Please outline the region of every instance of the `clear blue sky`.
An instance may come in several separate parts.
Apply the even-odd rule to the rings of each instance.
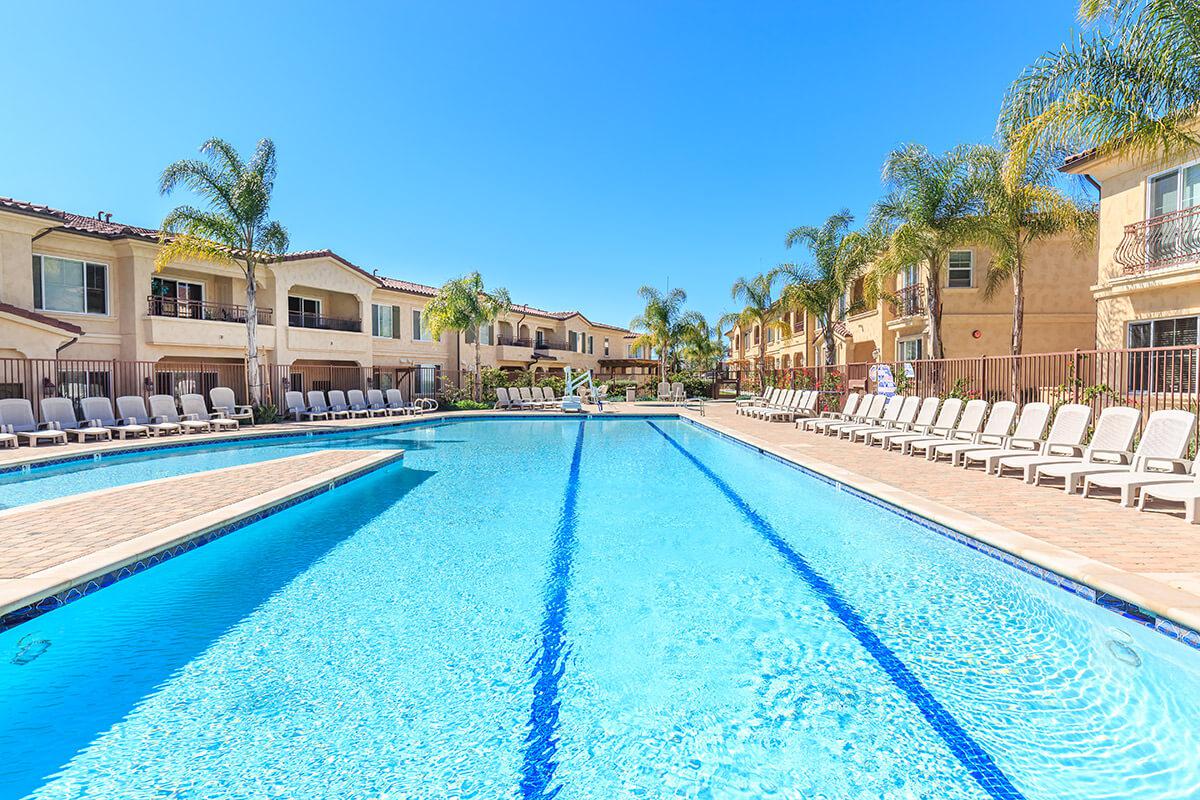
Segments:
[[[111,3],[7,3],[1,41],[8,69],[0,95],[7,119],[0,126],[0,194],[88,214],[104,208],[123,222],[155,227],[175,199],[158,197],[155,181],[162,168],[216,134],[248,151],[260,136],[276,140],[280,167],[274,209],[297,249],[331,247],[360,266],[432,285],[476,268],[522,302],[553,309],[579,308],[595,320],[624,325],[639,310],[635,290],[644,283],[685,287],[694,306],[712,317],[731,308],[729,283],[795,256],[781,246],[787,228],[819,222],[842,206],[862,217],[879,193],[880,161],[897,144],[916,140],[937,149],[991,138],[1000,97],[1024,64],[1063,41],[1075,24],[1072,0],[786,3],[698,2],[276,3]]]

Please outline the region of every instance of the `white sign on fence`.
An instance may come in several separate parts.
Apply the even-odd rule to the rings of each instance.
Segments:
[[[896,387],[894,377],[890,365],[884,364],[875,364],[870,367],[869,374],[870,380],[876,384],[876,393],[888,396],[893,396],[896,392]]]

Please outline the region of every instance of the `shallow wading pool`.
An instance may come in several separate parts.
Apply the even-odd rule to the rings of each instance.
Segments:
[[[114,459],[5,477],[0,501],[13,505],[96,488],[337,446],[405,448],[405,463],[372,473],[0,634],[0,798],[659,798],[1188,798],[1200,796],[1200,653],[827,483],[680,420],[481,420]]]

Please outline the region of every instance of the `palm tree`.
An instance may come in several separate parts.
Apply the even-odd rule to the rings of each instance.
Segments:
[[[985,276],[985,296],[991,299],[1006,283],[1011,285],[1013,296],[1013,314],[1011,340],[1013,393],[1017,391],[1019,380],[1019,356],[1022,352],[1024,304],[1024,277],[1028,248],[1036,242],[1067,232],[1073,232],[1085,241],[1091,238],[1096,220],[1094,209],[1081,207],[1055,186],[1056,159],[1044,153],[1031,158],[1023,151],[1005,151],[991,146],[976,146],[968,152],[972,183],[981,201],[978,213],[966,219],[966,235],[972,241],[988,247],[993,255]]]
[[[282,225],[268,217],[276,169],[275,147],[270,139],[260,140],[251,159],[245,163],[232,145],[218,138],[211,138],[199,150],[206,160],[187,159],[174,162],[162,172],[159,192],[165,196],[179,186],[185,187],[206,201],[207,210],[188,205],[177,207],[168,213],[161,226],[159,251],[154,261],[158,271],[175,260],[196,259],[235,265],[241,269],[246,281],[247,377],[250,403],[257,405],[262,402],[257,341],[257,267],[278,261],[288,248],[288,234]]]
[[[710,372],[720,364],[725,352],[725,344],[719,327],[712,327],[705,319],[701,318],[683,332],[681,352],[687,363],[699,372]]]
[[[661,380],[665,381],[668,373],[668,364],[675,348],[680,342],[688,328],[704,318],[696,312],[684,311],[687,296],[684,290],[677,288],[664,293],[651,286],[642,286],[637,293],[646,303],[643,313],[631,320],[630,329],[641,334],[632,343],[633,348],[644,348],[658,353]]]
[[[846,208],[829,217],[820,227],[803,226],[792,229],[785,237],[785,246],[805,245],[811,256],[811,261],[801,264],[782,264],[774,271],[787,281],[782,293],[782,307],[814,315],[823,332],[824,362],[832,366],[836,360],[835,325],[848,314],[857,310],[844,302],[848,290],[855,280],[865,271],[873,253],[865,237],[849,230],[854,218]]]
[[[733,300],[744,304],[742,311],[724,315],[718,322],[718,327],[723,328],[736,326],[743,331],[752,330],[756,325],[759,329],[759,348],[758,369],[760,386],[765,385],[765,363],[766,333],[769,326],[775,324],[779,315],[779,308],[773,295],[778,274],[773,270],[748,279],[740,276],[731,287],[731,296]]]
[[[432,336],[436,339],[445,331],[474,332],[475,377],[472,393],[476,400],[480,398],[481,382],[480,328],[491,324],[501,316],[511,310],[512,303],[507,290],[502,288],[487,292],[480,272],[473,272],[463,277],[446,282],[426,305],[424,312]]]
[[[889,193],[872,208],[871,228],[882,245],[871,272],[875,286],[914,264],[924,264],[926,268],[925,299],[931,358],[944,358],[941,330],[941,308],[940,295],[942,270],[952,248],[965,240],[969,217],[977,211],[978,196],[969,179],[968,148],[961,146],[941,155],[932,154],[922,145],[908,144],[891,152],[884,163],[883,178]]]
[[[1155,158],[1200,145],[1193,121],[1200,113],[1200,2],[1196,0],[1081,0],[1079,13],[1084,22],[1094,26],[1092,31],[1037,59],[1012,85],[1003,104],[999,125],[1002,136],[1013,148],[1028,155],[1044,149],[1094,149],[1097,155],[1133,154]]]

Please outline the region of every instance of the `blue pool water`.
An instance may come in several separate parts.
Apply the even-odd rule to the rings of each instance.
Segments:
[[[0,635],[0,797],[71,798],[904,798],[1194,798],[1200,793],[1200,666],[1195,651],[793,469],[679,421],[510,419],[173,454],[148,461],[105,460],[96,470],[38,472],[0,487],[0,498],[38,499],[70,491],[267,458],[330,445],[405,448],[405,463],[368,475]]]

